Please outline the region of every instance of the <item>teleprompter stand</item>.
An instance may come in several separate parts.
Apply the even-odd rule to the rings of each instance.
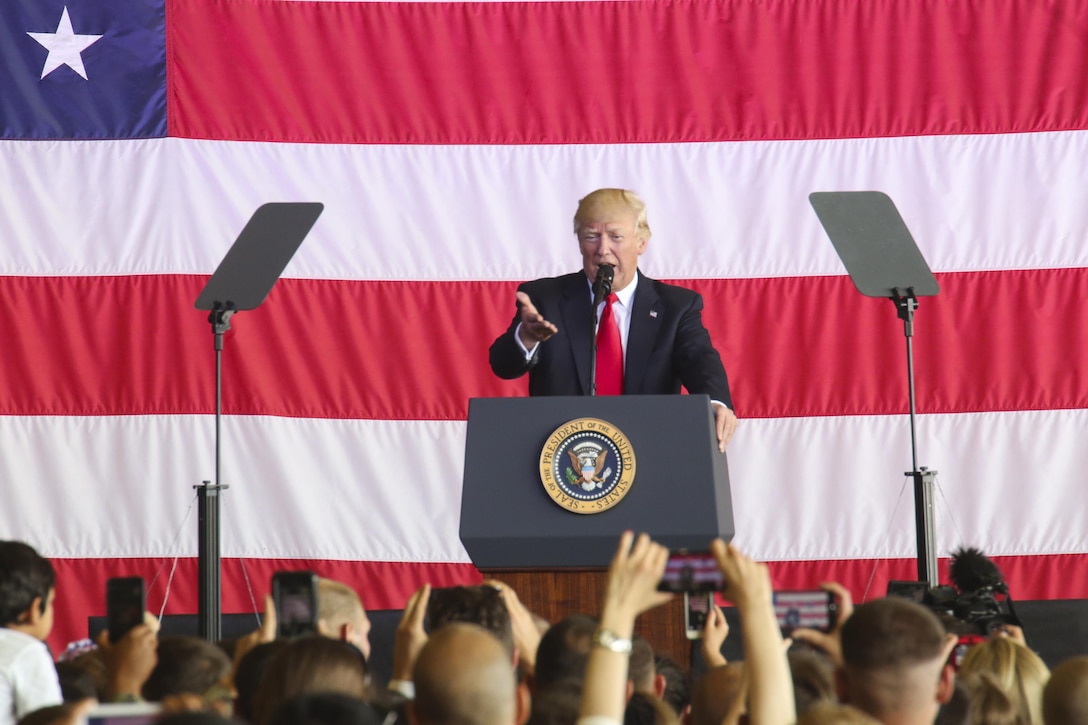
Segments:
[[[194,308],[208,311],[214,339],[216,391],[215,412],[215,469],[214,486],[209,480],[196,487],[198,494],[198,614],[200,636],[214,642],[221,638],[221,575],[220,492],[229,488],[221,482],[222,358],[225,332],[231,329],[229,320],[239,311],[256,309],[263,302],[324,208],[322,203],[267,203],[257,209],[196,300]]]
[[[862,191],[858,192],[816,192],[809,195],[810,202],[858,291],[865,296],[891,299],[896,306],[898,316],[903,322],[906,345],[912,463],[913,469],[905,474],[913,479],[914,489],[919,581],[926,581],[931,588],[938,585],[935,534],[933,518],[935,477],[937,472],[918,465],[916,425],[916,403],[913,355],[914,315],[918,305],[918,297],[938,295],[939,286],[892,200],[882,192]]]

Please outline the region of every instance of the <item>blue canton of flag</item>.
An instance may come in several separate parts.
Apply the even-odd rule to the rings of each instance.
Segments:
[[[18,0],[0,3],[0,137],[14,139],[88,138],[92,139],[157,137],[166,136],[165,0]]]

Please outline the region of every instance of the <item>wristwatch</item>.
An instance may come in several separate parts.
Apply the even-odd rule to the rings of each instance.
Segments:
[[[632,639],[620,637],[610,630],[606,629],[599,629],[594,633],[593,640],[593,644],[619,654],[628,655],[632,652]]]

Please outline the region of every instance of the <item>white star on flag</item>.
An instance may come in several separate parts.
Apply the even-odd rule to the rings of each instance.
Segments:
[[[47,33],[27,32],[28,35],[49,51],[41,75],[42,79],[62,65],[66,65],[86,80],[88,77],[80,53],[102,37],[102,35],[86,35],[74,33],[66,5],[55,33]]]

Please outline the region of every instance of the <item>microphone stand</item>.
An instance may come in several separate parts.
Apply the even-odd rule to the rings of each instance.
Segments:
[[[592,335],[593,343],[591,351],[590,382],[590,396],[597,396],[596,374],[598,350],[597,345],[597,329],[599,322],[598,306],[611,292],[614,272],[614,268],[610,265],[602,265],[598,270],[593,286],[592,323]],[[607,266],[608,272],[604,271]]]

